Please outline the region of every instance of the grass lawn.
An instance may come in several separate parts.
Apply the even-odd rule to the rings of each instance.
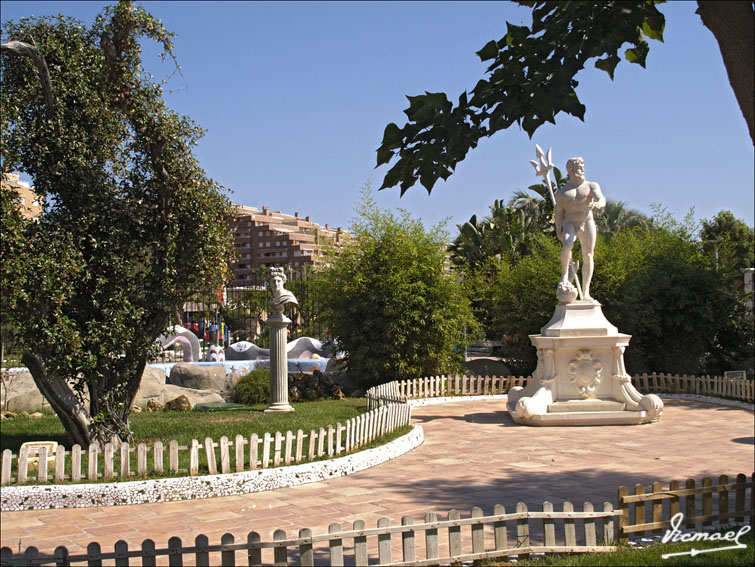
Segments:
[[[345,425],[346,421],[368,411],[365,399],[348,398],[343,400],[329,400],[294,403],[295,411],[286,413],[264,413],[267,404],[251,406],[241,409],[218,411],[164,412],[132,414],[129,419],[135,440],[131,447],[129,477],[115,477],[114,481],[136,479],[134,472],[137,468],[137,453],[133,450],[140,442],[150,447],[160,439],[166,449],[164,463],[167,458],[167,445],[172,440],[177,440],[179,447],[178,476],[188,475],[189,463],[189,451],[185,449],[195,438],[199,443],[199,474],[207,474],[208,468],[204,444],[205,438],[209,437],[217,444],[222,436],[228,437],[230,445],[230,460],[232,467],[235,461],[234,438],[241,434],[247,441],[255,432],[261,440],[266,432],[272,435],[278,431],[284,434],[290,430],[295,435],[299,428],[306,434],[339,423]],[[9,449],[17,454],[22,443],[32,441],[55,441],[70,450],[71,444],[57,416],[53,413],[47,413],[41,418],[18,417],[3,421],[0,438],[2,450]],[[359,450],[383,444],[408,432],[411,427],[405,426],[377,440]],[[166,469],[163,473],[152,472],[152,457],[150,453],[147,478],[157,478],[177,476]],[[84,449],[81,468],[84,477],[88,474],[88,458]],[[98,469],[101,477],[104,470],[104,463],[101,454],[98,460]],[[115,471],[120,471],[120,455],[116,450],[115,459]],[[66,462],[66,476],[71,474],[71,462],[68,456]],[[29,478],[36,478],[36,467],[30,467]],[[303,455],[307,454],[308,441],[305,437]],[[17,474],[15,459],[12,470],[13,477]],[[245,462],[248,462],[248,444],[245,448]],[[50,464],[50,476],[55,467]],[[320,458],[328,458],[327,454]]]
[[[367,411],[366,399],[348,398],[343,400],[329,400],[294,403],[295,412],[281,413],[264,413],[267,404],[250,406],[245,409],[207,412],[203,411],[178,412],[132,413],[129,419],[136,443],[143,442],[150,446],[159,439],[165,445],[172,440],[178,441],[179,445],[186,445],[196,438],[201,444],[207,436],[217,441],[224,435],[231,440],[239,433],[247,438],[255,432],[261,438],[266,431],[270,433],[303,430],[306,434],[311,430],[346,421]],[[11,449],[15,454],[23,442],[46,440],[55,441],[69,449],[71,444],[56,414],[50,412],[38,419],[19,417],[3,421],[0,438],[0,450]]]
[[[537,558],[524,559],[514,562],[491,560],[481,561],[480,565],[487,567],[510,566],[514,565],[535,567],[548,566],[628,566],[666,566],[670,567],[683,566],[750,566],[755,563],[755,546],[752,532],[739,538],[739,542],[747,545],[747,549],[737,549],[702,553],[694,556],[686,555],[663,558],[663,554],[679,553],[693,549],[704,550],[734,545],[730,542],[718,541],[699,541],[692,543],[660,543],[641,548],[625,547],[616,552],[588,554],[555,554]],[[729,528],[736,532],[740,528]]]

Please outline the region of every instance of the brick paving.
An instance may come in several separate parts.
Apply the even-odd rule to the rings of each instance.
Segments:
[[[539,507],[545,499],[558,506],[567,499],[579,507],[587,500],[601,506],[604,501],[615,502],[617,486],[690,478],[754,472],[753,415],[743,410],[682,399],[666,399],[663,419],[659,423],[635,426],[564,427],[528,427],[515,425],[506,413],[503,400],[465,402],[415,408],[412,420],[425,428],[425,443],[406,455],[354,475],[301,486],[239,496],[127,506],[0,513],[0,543],[15,550],[35,544],[42,553],[51,553],[57,545],[66,545],[71,553],[84,553],[87,543],[96,540],[108,551],[119,538],[137,548],[145,538],[152,538],[158,547],[165,547],[170,536],[180,536],[186,543],[202,532],[215,544],[226,531],[245,541],[248,531],[257,530],[264,539],[271,539],[274,529],[283,529],[293,537],[306,526],[315,534],[326,533],[330,523],[339,521],[344,529],[359,518],[372,528],[380,517],[388,516],[395,525],[408,513],[418,519],[430,511],[444,517],[450,509],[458,509],[466,517],[473,506],[480,506],[488,514],[498,502],[510,509],[519,501]]]

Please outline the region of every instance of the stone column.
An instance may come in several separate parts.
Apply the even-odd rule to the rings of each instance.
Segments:
[[[274,312],[272,316],[267,319],[265,324],[269,331],[270,343],[270,405],[264,412],[290,412],[295,410],[288,402],[288,368],[287,345],[287,329],[291,320],[281,313]]]

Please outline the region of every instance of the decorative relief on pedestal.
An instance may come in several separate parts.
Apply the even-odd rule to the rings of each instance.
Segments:
[[[595,392],[601,381],[602,377],[602,362],[598,359],[594,359],[592,351],[587,349],[578,350],[574,358],[569,363],[569,374],[571,381],[579,391],[582,398],[590,398],[595,396]]]

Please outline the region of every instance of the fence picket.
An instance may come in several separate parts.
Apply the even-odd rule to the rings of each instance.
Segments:
[[[747,476],[741,473],[737,475],[735,493],[735,510],[741,514],[735,517],[735,522],[744,522],[744,516],[740,513],[745,509],[746,489],[745,485],[747,481]],[[755,493],[755,483],[751,489],[751,492]]]
[[[262,446],[262,468],[264,469],[268,468],[270,462],[271,438],[270,432],[266,432],[263,437]]]
[[[355,565],[360,566],[368,566],[368,559],[367,536],[354,536],[354,549]],[[354,531],[360,531],[364,530],[366,526],[364,520],[355,520],[352,526]]]
[[[113,461],[114,455],[114,446],[110,443],[106,443],[104,449],[103,462],[104,460],[104,472],[103,474],[105,479],[112,479],[114,476],[114,465]]]
[[[244,470],[245,455],[244,454],[244,442],[245,440],[243,436],[237,433],[234,440],[234,445],[235,467],[236,472],[243,472]]]
[[[258,460],[259,440],[258,435],[255,433],[250,436],[249,445],[249,466],[250,470],[256,470],[258,465]]]
[[[597,538],[595,522],[595,518],[585,518],[584,523],[585,545],[588,546],[597,546]],[[589,502],[585,502],[583,505],[583,512],[590,513],[594,512],[593,504]]]
[[[221,436],[219,444],[220,451],[221,473],[225,474],[230,472],[230,453],[228,440],[228,436]]]
[[[449,526],[448,530],[449,552],[449,556],[452,558],[457,557],[462,554],[461,537],[461,526]],[[448,521],[455,521],[460,519],[460,513],[456,510],[450,510],[448,513]]]
[[[329,424],[327,428],[327,456],[332,457],[335,449],[334,444],[334,429],[332,425],[333,424]]]
[[[66,477],[65,472],[65,463],[66,449],[61,445],[56,446],[55,469],[55,482],[60,482],[64,481]]]
[[[402,562],[413,562],[416,560],[415,537],[415,530],[410,530],[402,532]],[[412,525],[414,522],[413,517],[409,515],[404,515],[401,520],[401,524],[405,526]]]
[[[481,522],[477,523],[471,524],[471,529],[472,551],[475,554],[484,552],[484,524]],[[484,516],[483,511],[480,507],[473,507],[471,511],[471,518],[479,518]]]
[[[289,465],[292,460],[293,438],[293,434],[289,429],[285,435],[284,458],[284,464]]]
[[[729,497],[728,490],[722,490],[719,492],[718,507],[718,523],[722,524],[727,522],[729,518]],[[727,475],[720,475],[718,482],[719,485],[725,485],[729,484],[729,479]]]
[[[652,523],[660,523],[663,519],[663,502],[660,498],[652,501],[651,507]],[[659,494],[663,492],[662,486],[660,482],[652,482],[652,494]],[[650,533],[658,534],[662,532],[661,528],[656,528]]]
[[[312,461],[314,459],[316,443],[316,434],[314,430],[311,430],[309,434],[308,453],[308,461]]]
[[[274,548],[274,565],[277,567],[285,567],[287,564],[287,548],[283,545],[279,545]],[[273,537],[274,541],[281,541],[286,539],[286,531],[278,529],[274,531]]]
[[[174,536],[169,539],[168,544],[168,559],[170,567],[183,567],[183,559],[182,554],[183,550],[181,538]]]
[[[438,528],[429,528],[425,530],[426,559],[435,559],[439,557],[438,536]],[[427,513],[424,518],[425,523],[430,524],[436,523],[438,521],[438,517],[436,513]]]
[[[155,545],[154,541],[150,539],[147,539],[142,542],[141,549],[142,563],[142,567],[156,567],[156,560]]]
[[[88,472],[87,476],[88,480],[97,480],[98,474],[97,470],[98,462],[98,454],[97,447],[96,443],[91,443],[88,448]]]
[[[344,428],[342,424],[338,421],[336,428],[336,439],[335,454],[338,455],[343,451],[342,437],[344,432]]]
[[[221,563],[223,567],[233,567],[236,565],[235,558],[235,550],[230,550],[226,549],[226,550],[221,551]],[[235,539],[233,535],[229,533],[226,533],[221,536],[221,545],[226,546],[230,546],[234,544]]]
[[[379,565],[387,565],[392,562],[391,555],[391,533],[378,534],[378,549]],[[377,525],[378,528],[386,528],[390,526],[390,519],[383,517],[378,520]]]
[[[131,474],[131,461],[128,443],[121,443],[120,454],[121,452],[121,478],[128,478]],[[71,461],[73,468],[78,474],[75,477],[72,470],[71,475],[71,480],[76,481],[81,478],[81,447],[75,444],[71,450]]]
[[[527,518],[521,518],[516,520],[517,542],[517,547],[529,547],[530,545],[529,524]],[[528,509],[525,503],[518,502],[515,509],[517,513],[527,513]],[[518,557],[527,557],[529,554],[523,554]]]
[[[646,523],[646,508],[644,500],[642,500],[635,503],[634,515],[634,519],[633,523],[636,525]],[[645,495],[645,486],[641,484],[635,484],[635,495]],[[642,535],[646,532],[642,531],[639,531],[634,533],[637,535]],[[655,374],[654,379],[655,381]]]
[[[669,518],[675,516],[680,510],[680,499],[678,495],[673,495],[669,502]],[[679,481],[675,480],[672,480],[669,485],[669,491],[672,492],[679,490],[680,486]]]
[[[210,562],[209,553],[207,549],[209,546],[209,541],[207,536],[203,534],[200,534],[195,537],[195,561],[197,567],[210,567]]]
[[[300,565],[303,567],[314,567],[314,558],[313,545],[311,541],[307,542],[304,542],[299,545]],[[307,528],[299,529],[299,539],[304,539],[311,538],[312,534],[311,530]]]
[[[276,431],[274,437],[274,445],[273,462],[273,466],[276,467],[280,465],[282,460],[282,449],[283,437],[281,431]]]
[[[92,542],[87,545],[87,561],[88,567],[102,567],[102,558],[101,547],[99,543],[95,542]],[[36,548],[28,548],[27,551],[28,553],[29,549],[34,549],[36,553]],[[28,563],[33,564],[31,561]]]
[[[46,483],[48,478],[48,446],[42,446],[39,448],[38,459],[38,470],[37,481],[40,483]]]
[[[199,467],[199,444],[196,439],[192,439],[190,446],[190,475],[194,476],[198,475]]]
[[[214,443],[212,439],[206,436],[204,443],[207,463],[209,474],[213,475],[217,474],[217,470],[215,453],[214,448]]]
[[[74,444],[71,450],[71,462],[72,460],[71,478],[73,482],[78,482],[81,478],[81,448],[79,444]]]
[[[575,522],[573,518],[569,517],[564,519],[564,530],[565,546],[576,546],[576,537]],[[563,502],[563,512],[570,513],[574,511],[573,504],[569,502]]]
[[[342,539],[337,538],[329,540],[330,565],[340,567],[344,565],[343,554],[343,548]],[[331,534],[337,533],[341,531],[340,524],[336,523],[331,523],[328,527],[328,533]]]
[[[153,467],[156,472],[162,473],[164,469],[164,456],[163,458],[164,450],[163,443],[159,440],[154,443],[153,448]]]
[[[544,546],[554,546],[556,541],[555,536],[555,525],[553,517],[545,517],[543,520]],[[542,508],[544,513],[552,513],[554,510],[553,504],[547,501],[543,503]]]
[[[612,545],[615,540],[614,523],[613,516],[608,517],[603,517],[603,545]],[[613,505],[609,502],[604,502],[603,507],[603,512],[613,512]]]
[[[178,472],[178,442],[175,440],[171,440],[169,444],[169,470],[172,472]]]
[[[696,508],[696,502],[695,493],[690,493],[685,498],[685,520],[686,518],[685,526],[688,528],[694,528],[695,524]],[[687,479],[685,483],[685,489],[695,489],[695,479]]]
[[[296,436],[296,443],[295,462],[297,463],[301,462],[302,458],[303,450],[304,434],[302,430],[298,428]]]
[[[262,557],[261,548],[255,545],[261,543],[261,537],[259,533],[252,530],[247,536],[247,541],[248,549],[247,553],[248,563],[251,566],[258,566],[262,565]]]
[[[115,566],[118,567],[129,567],[128,548],[128,543],[123,540],[119,540],[114,544]]]
[[[137,446],[137,474],[140,476],[145,476],[147,473],[147,455],[146,457],[147,449],[145,443],[139,443]]]
[[[702,516],[705,518],[709,518],[712,514],[712,500],[713,500],[711,491],[705,491],[702,495]],[[704,477],[702,483],[703,488],[708,488],[712,486],[712,481],[711,477]],[[702,526],[708,526],[712,525],[712,520],[707,519],[702,522]]]
[[[494,524],[494,543],[496,551],[506,549],[508,545],[507,538],[507,529],[505,521],[496,521]],[[494,506],[493,515],[502,515],[506,514],[505,507],[499,504]]]

